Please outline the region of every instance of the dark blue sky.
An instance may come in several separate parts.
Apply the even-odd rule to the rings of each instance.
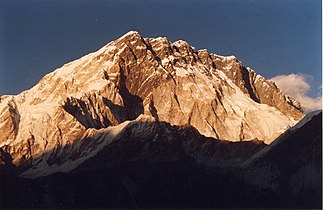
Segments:
[[[198,0],[194,1],[174,0],[165,1],[131,0],[108,1],[98,0],[78,1],[74,0],[46,1],[1,1],[0,3],[0,95],[7,94],[16,94],[35,85],[43,76],[66,63],[98,49],[112,40],[117,38],[130,30],[136,30],[144,37],[166,36],[172,41],[182,39],[198,49],[206,48],[211,52],[222,55],[234,55],[245,64],[267,78],[282,74],[299,73],[311,75],[313,88],[310,95],[318,95],[321,82],[322,47],[321,28],[321,0],[212,0],[206,1]]]

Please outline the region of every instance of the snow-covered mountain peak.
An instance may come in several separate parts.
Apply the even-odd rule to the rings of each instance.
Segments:
[[[37,161],[43,158],[50,164],[54,162],[58,164],[66,159],[66,146],[74,151],[76,142],[85,140],[93,129],[98,130],[120,125],[124,122],[134,120],[143,114],[149,116],[158,121],[164,121],[174,125],[190,125],[206,136],[224,140],[237,141],[259,139],[269,143],[304,116],[300,106],[293,102],[280,91],[274,83],[268,81],[249,68],[245,68],[242,63],[233,56],[221,56],[210,53],[206,50],[197,51],[186,42],[181,40],[171,43],[166,37],[152,38],[142,38],[138,32],[131,31],[118,39],[110,42],[97,51],[84,56],[61,67],[43,77],[41,81],[32,88],[16,96],[2,96],[0,102],[0,129],[3,133],[0,137],[0,145],[14,158],[14,163],[23,167],[37,165]],[[91,146],[95,147],[95,143],[91,142]]]
[[[141,37],[141,36],[138,31],[137,31],[132,30],[128,32],[119,38],[117,39],[120,40],[121,40],[127,37],[137,36]]]

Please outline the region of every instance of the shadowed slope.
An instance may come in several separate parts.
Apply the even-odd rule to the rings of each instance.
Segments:
[[[320,125],[321,115],[318,115],[263,156],[244,169],[235,166],[265,147],[262,142],[231,142],[214,140],[201,136],[193,127],[177,127],[161,122],[135,121],[128,124],[117,137],[117,140],[105,146],[97,155],[87,160],[74,170],[67,174],[63,173],[58,173],[32,180],[8,176],[3,186],[3,207],[70,208],[289,208],[320,208],[321,202],[321,185],[315,179],[308,170],[317,167],[317,174],[321,168],[320,138]],[[274,175],[274,179],[268,188],[266,175]],[[274,170],[266,174],[261,168],[266,165]],[[257,184],[252,180],[263,180]],[[311,176],[302,176],[307,174]]]

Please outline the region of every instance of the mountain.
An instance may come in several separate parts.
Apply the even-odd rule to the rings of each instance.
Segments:
[[[268,144],[303,117],[303,113],[299,103],[287,96],[272,82],[257,74],[251,69],[245,66],[233,56],[221,56],[210,53],[205,50],[198,50],[181,40],[172,43],[166,38],[142,38],[138,32],[131,31],[118,39],[109,43],[97,51],[67,64],[43,77],[34,87],[15,96],[0,96],[0,129],[2,133],[0,140],[1,150],[12,157],[12,162],[20,173],[40,168],[44,171],[69,171],[71,166],[76,167],[88,158],[92,157],[113,141],[122,129],[141,115],[150,116],[156,120],[178,126],[192,126],[202,135],[228,141],[242,141],[261,140]]]

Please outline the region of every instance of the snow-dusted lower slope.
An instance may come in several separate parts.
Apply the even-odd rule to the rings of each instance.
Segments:
[[[118,39],[111,42],[97,51],[67,64],[47,75],[31,89],[23,92],[16,96],[0,96],[0,147],[12,156],[14,164],[23,168],[36,167],[44,162],[39,160],[44,156],[48,164],[62,165],[67,148],[75,148],[68,145],[77,145],[80,139],[85,139],[91,130],[116,126],[128,120],[134,120],[141,114],[149,115],[160,121],[165,121],[175,125],[190,125],[194,127],[202,134],[207,136],[225,140],[236,141],[258,139],[269,143],[304,116],[299,104],[286,96],[279,90],[273,82],[264,79],[249,68],[245,68],[234,56],[225,57],[209,53],[205,50],[197,51],[182,40],[171,43],[165,38],[143,38],[136,32],[131,31]],[[75,159],[82,158],[83,153],[76,153]]]
[[[129,162],[146,162],[150,163],[167,162],[174,162],[184,160],[189,160],[208,167],[217,167],[238,166],[244,160],[249,157],[255,152],[267,146],[261,141],[254,141],[234,142],[218,140],[201,135],[197,130],[192,127],[186,126],[173,126],[164,122],[159,122],[149,116],[141,115],[136,119],[131,121],[127,121],[119,125],[97,130],[93,129],[89,129],[84,137],[78,141],[75,145],[71,145],[56,154],[55,159],[51,160],[44,154],[38,164],[24,171],[20,176],[26,178],[37,178],[50,175],[57,172],[73,172],[82,170],[91,171],[100,170],[120,165]]]
[[[71,171],[81,164],[86,160],[95,156],[99,152],[107,145],[113,142],[127,125],[129,124],[129,121],[126,121],[116,126],[111,126],[107,128],[103,128],[99,130],[92,129],[88,129],[83,138],[78,141],[73,145],[65,145],[63,149],[56,154],[53,158],[51,158],[42,153],[41,158],[34,156],[35,160],[39,160],[36,165],[23,172],[20,176],[23,177],[34,178],[47,175],[52,174],[56,172],[67,172]],[[54,157],[53,164],[49,163]]]

